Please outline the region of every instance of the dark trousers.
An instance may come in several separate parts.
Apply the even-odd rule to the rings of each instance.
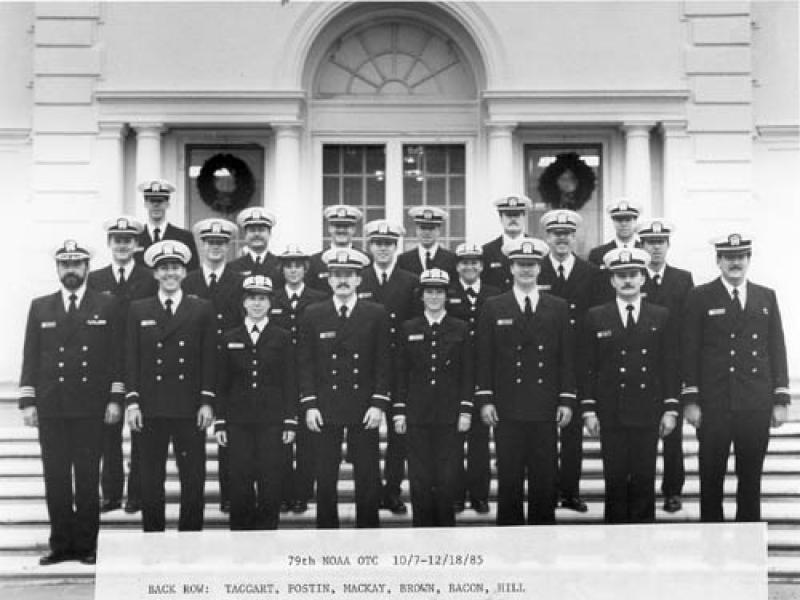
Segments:
[[[38,433],[43,464],[46,499],[51,529],[49,541],[51,550],[55,553],[68,553],[85,554],[95,551],[99,526],[99,462],[102,445],[104,424],[102,419],[56,419],[44,418],[39,421]]]
[[[701,426],[698,431],[699,449],[699,469],[701,489],[701,520],[705,522],[720,522],[724,520],[723,509],[723,489],[731,443],[734,447],[737,482],[736,499],[737,503],[736,520],[749,522],[761,520],[760,502],[762,469],[769,441],[769,427],[771,419],[771,411],[733,411],[724,413],[712,413],[704,412]]]
[[[127,484],[127,497],[128,501],[140,502],[142,497],[142,484],[141,480],[142,478],[140,465],[141,463],[141,433],[131,431],[131,448],[128,479]]]
[[[406,475],[407,444],[405,436],[395,433],[392,424],[389,423],[387,434],[387,445],[385,459],[383,497],[386,498],[399,497],[401,493],[401,484]]]
[[[498,502],[497,525],[546,524],[555,523],[555,506],[553,501],[556,487],[557,427],[555,422],[526,422],[503,420],[495,427],[495,437],[497,452],[498,486]],[[523,513],[524,482],[527,476],[528,501],[527,520]]]
[[[101,489],[103,499],[111,501],[120,501],[122,497],[124,484],[124,476],[122,446],[122,434],[124,419],[121,419],[118,423],[105,426],[103,430],[102,464],[101,473]]]
[[[229,484],[230,486],[230,472],[229,451],[227,447],[217,445],[218,478],[220,497],[220,505],[230,500]]]
[[[270,426],[259,424],[247,424],[229,423],[227,427],[230,464],[230,478],[229,482],[231,509],[230,514],[230,530],[253,530],[276,529],[278,525],[282,483],[281,479],[284,453],[284,445],[282,441],[282,425]]]
[[[149,418],[145,416],[141,439],[142,513],[144,532],[163,531],[165,527],[165,491],[166,467],[170,439],[172,442],[180,478],[180,508],[178,526],[179,531],[200,531],[203,525],[204,497],[204,489],[206,470],[205,431],[198,429],[194,419]]]
[[[282,500],[289,502],[300,500],[307,501],[313,498],[314,490],[314,468],[315,454],[313,443],[316,439],[302,422],[296,434],[295,443],[284,447],[283,483]]]
[[[655,478],[658,438],[658,427],[626,427],[615,425],[604,425],[601,420],[600,436],[605,488],[604,516],[606,523],[649,523],[655,521]]]
[[[491,474],[490,467],[490,454],[489,450],[490,428],[484,424],[480,416],[480,411],[476,409],[473,413],[470,431],[460,435],[458,460],[456,465],[457,477],[455,500],[466,501],[467,496],[473,501],[488,501]],[[466,469],[463,458],[463,447],[464,441],[467,445],[466,458]]]
[[[662,494],[666,497],[669,496],[677,496],[681,495],[685,479],[685,472],[683,450],[682,415],[678,420],[678,424],[672,432],[662,440],[664,470],[661,487]]]
[[[409,425],[406,433],[407,439],[409,474],[412,507],[413,525],[417,527],[436,527],[455,526],[454,495],[457,476],[456,463],[461,459],[462,449],[460,445],[461,437],[455,424],[447,425]]]
[[[347,426],[347,452],[349,461],[353,464],[354,474],[356,509],[356,526],[362,528],[379,526],[378,510],[379,506],[379,478],[378,429],[365,430],[362,423]],[[315,433],[317,451],[316,471],[317,489],[316,493],[317,511],[317,528],[339,528],[337,485],[341,460],[341,447],[345,426],[341,425],[325,425],[320,433]]]
[[[560,448],[559,455],[560,459],[558,475],[558,489],[561,497],[579,497],[579,490],[582,462],[583,421],[577,414],[577,418],[573,417],[567,426],[559,430],[560,440]]]

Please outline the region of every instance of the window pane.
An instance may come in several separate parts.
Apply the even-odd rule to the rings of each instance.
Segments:
[[[451,146],[450,157],[449,174],[465,174],[465,150],[464,146]]]
[[[446,160],[448,149],[448,147],[442,146],[426,146],[425,149],[424,159],[425,169],[427,173],[446,173]]]
[[[351,205],[359,206],[362,204],[363,196],[363,180],[360,178],[345,177],[343,181],[343,203]]]
[[[323,146],[323,174],[338,174],[340,169],[340,154],[336,146]]]
[[[366,170],[369,175],[377,175],[376,171],[380,171],[380,175],[385,175],[385,148],[382,146],[366,146]]]
[[[367,189],[367,194],[366,201],[368,205],[378,205],[383,207],[385,203],[385,184],[383,180],[372,177],[366,179]]]
[[[463,204],[465,200],[465,178],[461,176],[457,176],[449,178],[449,191],[450,197],[456,199]]]
[[[447,200],[445,186],[446,181],[445,178],[432,178],[426,178],[426,194],[427,205],[446,206],[447,204]]]
[[[339,193],[339,187],[340,179],[337,177],[323,177],[323,205],[327,206],[341,203],[340,202]]]
[[[447,233],[448,237],[452,238],[463,239],[465,235],[465,214],[463,208],[451,208],[449,212],[448,227],[449,231]]]
[[[413,177],[406,177],[404,180],[404,205],[408,207],[423,204],[423,182],[417,180]]]
[[[345,147],[343,155],[344,161],[344,167],[343,172],[346,174],[363,174],[363,147]]]

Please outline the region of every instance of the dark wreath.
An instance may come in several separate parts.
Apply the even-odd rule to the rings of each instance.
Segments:
[[[197,179],[198,191],[205,204],[217,212],[232,213],[247,207],[255,189],[255,181],[252,172],[244,161],[230,154],[216,154],[207,160],[203,165]],[[234,187],[229,191],[220,190],[216,185],[215,173],[222,168],[226,169],[232,175]]]
[[[581,159],[577,153],[571,152],[556,155],[556,160],[547,167],[539,178],[538,190],[544,202],[554,209],[559,208],[578,210],[584,206],[591,196],[595,188],[596,177],[592,169]],[[558,186],[558,179],[566,170],[570,170],[575,176],[577,180],[577,187],[574,193],[568,195],[563,193]]]

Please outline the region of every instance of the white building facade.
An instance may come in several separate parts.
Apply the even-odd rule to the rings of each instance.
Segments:
[[[503,193],[527,193],[536,203],[529,230],[536,235],[539,215],[549,207],[537,193],[538,176],[558,154],[576,151],[595,173],[595,190],[581,210],[586,222],[579,250],[584,253],[613,234],[603,208],[623,194],[643,204],[645,216],[663,216],[677,224],[669,262],[692,270],[699,284],[717,274],[709,236],[741,227],[757,236],[751,278],[777,289],[783,310],[793,376],[800,374],[800,309],[793,300],[794,285],[785,264],[800,211],[798,112],[798,4],[794,2],[297,2],[0,3],[0,45],[4,85],[0,87],[0,172],[10,226],[5,239],[14,259],[0,307],[9,320],[0,362],[0,382],[17,379],[28,299],[56,288],[50,250],[67,237],[84,241],[97,250],[94,268],[108,260],[101,221],[118,213],[145,215],[135,183],[149,177],[164,177],[178,186],[168,217],[183,227],[216,212],[197,184],[207,160],[227,154],[245,164],[252,191],[242,202],[267,206],[278,214],[272,251],[291,241],[313,251],[324,245],[323,206],[343,201],[364,208],[368,219],[385,217],[408,223],[406,208],[422,203],[445,207],[450,213],[444,240],[450,245],[466,240],[482,243],[497,235],[500,227],[490,201]],[[212,183],[229,199],[242,182],[223,169],[212,173]]]

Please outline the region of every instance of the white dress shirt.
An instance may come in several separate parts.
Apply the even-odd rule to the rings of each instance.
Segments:
[[[163,308],[166,310],[166,306],[165,303],[167,299],[172,299],[172,304],[171,308],[173,315],[177,312],[178,307],[182,300],[183,294],[182,290],[179,289],[175,294],[169,295],[165,294],[163,291],[159,290],[158,295],[159,300]]]
[[[334,304],[337,315],[340,315],[342,305],[347,306],[347,312],[346,314],[348,318],[351,316],[352,312],[355,307],[357,300],[357,295],[353,294],[347,301],[343,303],[338,297],[334,296],[333,299]]]
[[[531,305],[533,312],[535,312],[538,304],[539,298],[539,293],[537,289],[532,290],[530,293],[526,294],[524,293],[515,286],[513,288],[513,293],[517,301],[520,308],[523,313],[525,312],[525,298],[529,297],[531,301]]]
[[[548,254],[552,265],[557,276],[558,274],[559,265],[564,267],[564,278],[568,279],[575,264],[575,254],[570,253],[568,257],[562,262],[556,259],[552,254]]]
[[[734,288],[738,290],[738,295],[741,306],[744,311],[746,306],[747,292],[747,282],[746,278],[739,286],[734,286],[729,283],[723,278],[721,278],[722,283],[726,289],[731,300],[733,299],[733,292]]]
[[[62,287],[61,294],[62,292],[62,300],[64,304],[65,312],[68,312],[70,303],[69,296],[75,293],[76,299],[76,309],[80,308],[81,303],[86,291],[86,283],[84,283],[76,290],[69,290]]]
[[[619,297],[616,298],[618,309],[623,325],[626,325],[628,312],[627,307],[629,305],[633,305],[633,318],[635,323],[638,323],[641,309],[641,295],[634,300],[630,301],[624,300]]]

